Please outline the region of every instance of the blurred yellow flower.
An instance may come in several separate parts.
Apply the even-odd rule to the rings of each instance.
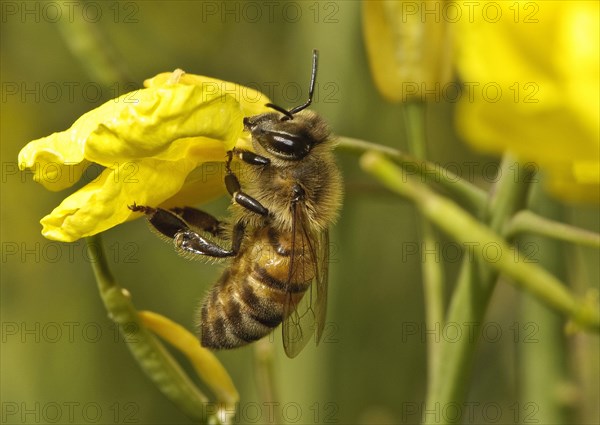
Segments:
[[[387,0],[364,0],[362,4],[363,14],[363,32],[372,75],[378,90],[385,99],[391,102],[402,102],[414,100],[440,99],[442,87],[451,80],[451,46],[450,27],[437,19],[423,19],[423,10],[434,11],[443,8],[444,0],[409,1]]]
[[[135,202],[139,204],[168,207],[178,204],[192,204],[212,198],[223,192],[222,175],[213,168],[207,170],[208,163],[223,162],[227,151],[243,138],[243,117],[255,115],[267,110],[264,105],[270,101],[258,91],[232,83],[201,76],[186,74],[180,70],[170,73],[162,73],[144,82],[146,88],[120,96],[83,115],[67,130],[30,142],[19,154],[19,168],[33,170],[35,180],[51,190],[62,190],[76,183],[90,164],[95,163],[105,167],[98,177],[68,197],[48,215],[41,220],[43,227],[42,233],[47,239],[69,242],[101,232],[138,215],[126,208]]]
[[[544,173],[549,190],[564,199],[600,201],[600,115],[598,94],[600,90],[599,1],[500,2],[392,1],[368,0],[363,2],[364,36],[373,77],[379,90],[386,99],[394,102],[417,100],[457,102],[457,128],[475,148],[489,152],[510,152],[524,162],[536,162]],[[447,81],[447,58],[451,58],[458,73],[461,84]]]
[[[546,175],[549,190],[564,199],[600,201],[600,122],[599,97],[600,59],[599,3],[595,1],[553,1],[549,2],[518,2],[496,3],[500,18],[475,13],[473,22],[463,19],[457,24],[456,65],[462,81],[474,84],[475,94],[472,101],[463,96],[458,104],[457,117],[458,128],[469,142],[479,149],[494,152],[510,151],[522,160],[536,162]],[[482,91],[486,84],[492,90],[487,94]]]

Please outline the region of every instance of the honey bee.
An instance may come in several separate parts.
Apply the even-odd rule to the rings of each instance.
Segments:
[[[214,349],[228,349],[242,346],[266,336],[282,323],[283,346],[288,357],[295,357],[314,336],[318,345],[323,333],[327,304],[329,249],[328,227],[335,221],[341,204],[342,182],[332,151],[335,145],[325,121],[315,113],[306,109],[312,102],[317,70],[318,52],[314,49],[308,101],[289,110],[272,104],[266,104],[275,111],[243,118],[244,129],[251,134],[253,151],[235,148],[227,153],[224,183],[232,198],[230,222],[220,221],[207,213],[190,207],[176,208],[169,210],[133,204],[129,209],[144,213],[152,226],[163,236],[173,241],[176,249],[185,254],[219,259],[231,258],[230,264],[202,302],[198,317],[201,345]],[[240,168],[241,182],[231,169],[234,159]]]

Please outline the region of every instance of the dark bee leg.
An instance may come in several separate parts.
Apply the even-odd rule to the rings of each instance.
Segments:
[[[173,212],[160,208],[155,208],[147,206],[137,205],[135,203],[127,208],[135,212],[141,212],[145,214],[147,219],[154,229],[167,238],[173,239],[177,233],[183,230],[189,229],[188,224],[183,219]]]
[[[238,179],[232,171],[230,167],[234,152],[232,151],[227,152],[228,158],[226,166],[225,186],[235,202],[249,210],[263,216],[268,215],[269,211],[257,200],[245,193],[241,191],[241,186]],[[247,151],[237,150],[236,152],[244,162],[254,165],[267,165],[271,162],[266,158],[260,156]]]
[[[236,155],[241,160],[251,165],[262,166],[269,165],[271,161],[267,158],[246,150],[240,149],[234,149],[228,153],[228,163],[231,163],[232,155]]]
[[[199,255],[205,255],[220,258],[232,256],[236,255],[239,250],[244,233],[244,229],[243,225],[239,224],[234,227],[232,249],[228,250],[205,238],[189,227],[189,226],[183,218],[187,213],[188,217],[199,218],[200,222],[198,227],[203,228],[201,224],[208,225],[206,231],[210,233],[210,228],[218,228],[217,233],[220,232],[219,224],[218,220],[208,214],[201,211],[186,207],[182,209],[175,209],[175,212],[163,209],[137,205],[128,206],[132,211],[145,213],[149,222],[160,234],[169,239],[172,239],[176,247],[184,251]],[[175,213],[180,210],[184,213],[181,217]]]
[[[199,255],[205,255],[218,258],[223,258],[237,255],[244,235],[244,227],[240,222],[233,228],[233,240],[231,250],[226,250],[213,242],[204,238],[192,230],[186,230],[178,232],[173,239],[176,246],[184,251]]]
[[[190,207],[180,207],[170,209],[188,224],[203,230],[214,236],[222,236],[224,230],[221,222],[213,216],[203,211]]]

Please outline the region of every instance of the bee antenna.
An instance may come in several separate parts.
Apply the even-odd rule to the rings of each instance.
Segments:
[[[286,119],[293,119],[293,116],[291,112],[277,105],[270,103],[266,103],[265,106],[275,110],[285,115],[283,118]]]
[[[313,48],[313,57],[311,77],[309,89],[309,97],[307,101],[303,104],[299,106],[292,108],[288,113],[292,115],[301,111],[308,107],[312,102],[314,90],[316,80],[318,61],[318,50]]]
[[[309,97],[307,101],[303,104],[295,107],[289,110],[289,111],[277,105],[268,102],[265,106],[273,109],[283,114],[282,121],[287,120],[293,120],[293,115],[303,110],[309,106],[312,102],[314,91],[316,79],[317,70],[318,62],[318,50],[313,49],[313,57],[311,77],[309,88]]]

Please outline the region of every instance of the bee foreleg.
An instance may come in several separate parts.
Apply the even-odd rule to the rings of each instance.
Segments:
[[[237,177],[233,172],[231,168],[231,164],[234,153],[243,161],[249,164],[259,166],[265,166],[270,164],[270,160],[267,158],[256,154],[252,152],[241,149],[235,149],[227,152],[225,184],[228,191],[232,197],[234,202],[253,212],[263,216],[268,215],[269,211],[259,201],[242,191],[240,183]]]
[[[234,154],[241,160],[251,165],[261,166],[265,166],[270,164],[270,159],[263,156],[257,154],[253,152],[242,149],[236,149],[228,152],[228,160],[227,167],[230,163]]]
[[[264,216],[268,215],[269,211],[259,201],[245,193],[241,191],[241,186],[236,176],[228,168],[225,178],[225,184],[228,191],[236,203],[251,211]]]

